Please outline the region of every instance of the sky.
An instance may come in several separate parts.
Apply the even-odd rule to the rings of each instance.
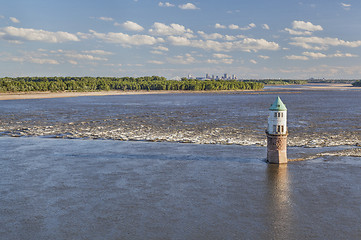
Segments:
[[[361,1],[357,0],[221,0],[170,0],[166,1],[138,0],[14,0],[1,2],[0,15],[0,77],[37,76],[110,76],[118,77],[129,76],[135,77],[156,75],[174,79],[189,76],[203,77],[207,74],[221,76],[225,73],[234,74],[241,79],[305,79],[314,78],[337,79],[361,79]]]

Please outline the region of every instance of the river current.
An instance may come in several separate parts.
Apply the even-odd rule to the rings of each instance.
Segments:
[[[360,137],[361,90],[322,90],[270,88],[260,92],[194,93],[89,97],[0,101],[0,177],[0,239],[361,239],[361,177]],[[268,108],[278,95],[288,107],[289,144],[288,153],[290,158],[303,161],[295,161],[283,166],[266,164],[265,132]]]

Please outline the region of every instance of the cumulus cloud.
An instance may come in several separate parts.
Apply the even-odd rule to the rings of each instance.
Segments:
[[[310,22],[298,21],[293,21],[292,25],[293,29],[297,29],[302,30],[314,32],[312,31],[321,31],[323,30],[322,26],[319,25],[315,25]]]
[[[190,3],[185,3],[187,4],[179,5],[178,7],[183,10],[195,10],[200,8],[197,8],[194,4]]]
[[[80,41],[79,39],[76,35],[66,32],[59,31],[57,32],[53,32],[42,30],[26,28],[18,28],[10,26],[9,27],[5,27],[0,29],[0,39],[11,41],[38,41],[43,42],[58,43],[70,41]]]
[[[239,29],[240,30],[249,30],[256,27],[257,26],[253,23],[251,23],[245,27],[241,27],[237,25],[233,24],[231,24],[227,27],[230,29],[235,30]]]
[[[148,63],[160,65],[161,65],[165,63],[163,61],[153,60],[149,60]]]
[[[218,23],[216,23],[215,26],[215,28],[219,29],[223,29],[228,28],[226,26]]]
[[[189,38],[194,37],[192,33],[193,33],[193,31],[189,29],[187,29],[182,25],[176,24],[174,23],[169,25],[169,26],[165,24],[157,22],[155,22],[152,27],[149,31],[151,34],[158,35],[168,36],[173,35],[181,35]]]
[[[114,21],[114,19],[110,17],[98,17],[97,19],[104,21]]]
[[[127,21],[125,22],[122,24],[121,24],[123,28],[124,28],[130,31],[143,31],[144,29],[143,27],[136,23],[131,21]]]
[[[257,61],[253,59],[251,59],[250,62],[254,64],[257,64]]]
[[[172,63],[173,64],[191,64],[196,62],[196,60],[191,54],[187,53],[188,54],[175,56],[171,58],[167,58],[168,62]]]
[[[206,33],[202,31],[199,31],[197,32],[202,38],[207,39],[222,39],[223,37],[224,36],[218,33],[206,34]]]
[[[83,51],[83,53],[89,54],[104,55],[111,55],[114,53],[102,50],[86,50],[88,51]]]
[[[303,52],[303,55],[316,59],[322,58],[326,58],[327,56],[327,55],[322,53],[308,52]]]
[[[156,38],[151,36],[145,35],[127,35],[129,34],[111,32],[107,33],[99,33],[93,30],[90,30],[90,34],[94,37],[98,39],[100,39],[110,43],[117,43],[128,46],[135,45],[153,45],[157,43],[164,42],[164,39],[160,38]]]
[[[266,60],[270,58],[269,56],[259,55],[258,57],[263,59]]]
[[[13,17],[9,17],[10,20],[14,23],[20,23],[20,22],[17,18]]]
[[[213,51],[225,51],[227,52],[232,51],[236,51],[238,50],[248,52],[252,51],[265,50],[279,50],[279,45],[274,42],[270,42],[264,39],[245,38],[241,40],[231,42],[229,41],[223,42],[212,40],[192,40],[185,37],[179,36],[168,36],[168,40],[172,45],[181,46],[188,46],[201,49]]]
[[[170,50],[166,47],[162,46],[156,46],[158,47],[154,47],[153,49],[161,51],[168,51]]]
[[[294,35],[312,35],[312,32],[310,31],[297,31],[293,29],[285,28],[284,30],[288,32],[289,34]]]
[[[231,24],[227,27],[230,29],[235,30],[241,28],[239,26],[234,24]]]
[[[175,5],[168,2],[162,3],[164,2],[160,2],[159,1],[158,6],[163,7],[174,7]]]
[[[216,53],[212,55],[214,56],[212,57],[219,58],[231,58],[232,56],[225,54]]]
[[[292,55],[288,55],[290,56],[285,56],[286,59],[293,60],[305,60],[303,61],[308,60],[308,57],[306,56],[302,56]]]
[[[74,52],[69,52],[71,51],[64,53],[64,56],[69,58],[82,60],[97,61],[107,61],[108,59],[100,57],[98,57],[88,54],[82,54]]]
[[[360,47],[361,45],[361,41],[345,41],[337,38],[333,38],[325,37],[327,38],[315,37],[296,37],[292,38],[293,42],[289,43],[292,45],[301,47],[305,49],[321,50],[325,50],[329,48],[329,46],[335,46],[356,47]]]
[[[289,33],[289,34],[294,35],[313,35],[311,34],[315,31],[321,31],[323,30],[322,26],[318,25],[315,25],[310,22],[298,21],[293,21],[292,24],[292,29],[288,28],[283,29]]]
[[[226,59],[207,59],[207,61],[205,62],[212,64],[232,64],[234,60],[229,58],[224,58]]]
[[[149,51],[153,54],[163,55],[164,53],[164,52],[157,50],[151,50],[153,51]]]
[[[47,58],[43,58],[28,56],[24,56],[20,57],[16,56],[12,56],[5,59],[6,60],[16,62],[26,62],[38,64],[45,64],[56,65],[60,63],[56,60]]]
[[[347,53],[336,52],[335,54],[329,54],[327,55],[323,53],[317,52],[303,52],[302,54],[306,56],[310,57],[314,59],[325,58],[344,57],[358,57],[358,56],[353,54]]]

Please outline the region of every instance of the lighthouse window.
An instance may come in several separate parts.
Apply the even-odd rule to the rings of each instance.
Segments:
[[[274,116],[275,117],[277,117],[277,113],[275,111]]]
[[[285,126],[281,125],[281,132],[284,132],[284,127]]]
[[[273,125],[273,132],[276,132],[277,126],[275,125]]]
[[[278,131],[276,132],[281,132],[281,127],[282,126],[278,125]]]

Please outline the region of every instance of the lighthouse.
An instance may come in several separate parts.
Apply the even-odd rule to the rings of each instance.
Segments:
[[[266,130],[267,138],[267,161],[270,163],[280,164],[287,163],[287,137],[288,133],[287,126],[287,109],[285,105],[278,96],[269,109],[268,125]]]

